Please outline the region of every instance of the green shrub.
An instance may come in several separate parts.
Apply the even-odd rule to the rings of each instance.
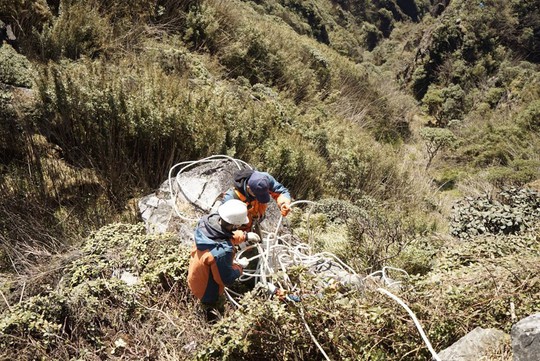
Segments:
[[[462,119],[467,109],[465,101],[465,93],[459,85],[452,85],[448,87],[441,89],[431,86],[425,95],[422,101],[426,109],[426,111],[436,119],[436,125],[443,127],[447,125],[450,120],[458,119]]]
[[[0,314],[0,344],[3,349],[13,349],[26,346],[29,340],[33,340],[38,343],[43,343],[43,347],[55,347],[62,329],[63,323],[67,314],[66,301],[65,297],[54,293],[47,296],[35,296],[28,299],[23,303],[19,303],[11,311]]]
[[[381,285],[374,279],[366,279],[361,293],[341,286],[329,287],[321,289],[316,281],[317,277],[298,269],[291,273],[298,293],[302,298],[301,303],[281,303],[274,299],[268,299],[258,291],[245,295],[241,302],[243,306],[220,321],[212,331],[213,338],[199,353],[199,359],[284,359],[298,357],[305,359],[323,359],[307,328],[330,359],[386,360],[390,359],[421,360],[430,358],[416,328],[403,309],[392,300],[374,290]],[[530,271],[538,260],[539,252],[535,232],[521,236],[513,236],[509,243],[507,237],[495,237],[445,244],[440,240],[424,240],[412,245],[421,251],[422,264],[436,265],[437,269],[427,273],[428,269],[423,268],[419,275],[412,276],[397,287],[388,289],[409,305],[419,320],[436,351],[448,347],[479,324],[509,331],[513,323],[507,304],[514,303],[516,315],[520,317],[530,314],[539,305],[538,292],[538,277],[530,277]]]
[[[367,49],[371,51],[372,50],[378,45],[381,40],[382,40],[383,36],[382,32],[374,25],[369,23],[364,23],[362,30],[364,34],[364,42],[367,46]]]
[[[438,153],[442,151],[446,148],[454,147],[457,140],[457,138],[450,129],[442,128],[437,128],[425,127],[420,130],[420,134],[425,143],[427,154],[428,162],[427,160],[426,169],[429,168],[433,160]]]
[[[408,353],[411,360],[425,358],[425,350],[411,349],[411,344],[416,336],[407,323],[393,316],[401,313],[395,304],[379,295],[369,291],[361,293],[338,287],[324,290],[310,287],[314,280],[312,276],[299,273],[299,291],[303,293],[301,304],[284,303],[274,299],[269,300],[247,294],[242,301],[243,308],[234,314],[234,318],[225,318],[212,329],[212,341],[198,354],[198,359],[203,360],[219,358],[226,360],[243,359],[248,360],[297,358],[318,360],[324,358],[310,335],[309,331],[330,359],[385,360],[389,358],[399,358]],[[416,354],[411,357],[410,352]]]
[[[31,87],[32,83],[31,79],[33,70],[30,63],[26,57],[17,53],[9,44],[0,45],[0,83],[20,87]]]
[[[523,110],[518,114],[517,118],[517,122],[522,128],[533,131],[538,132],[540,131],[540,99],[532,102]]]
[[[465,238],[487,233],[497,234],[501,233],[506,234],[513,234],[522,232],[540,218],[540,198],[536,191],[525,189],[511,188],[502,191],[494,198],[487,195],[475,198],[469,197],[457,202],[454,206],[454,212],[451,224],[451,234],[460,238]]]
[[[455,188],[456,184],[464,172],[457,169],[450,168],[446,168],[436,176],[434,180],[439,190],[444,191],[450,190]]]
[[[315,199],[323,193],[322,183],[319,176],[320,171],[323,167],[323,163],[319,156],[312,150],[309,144],[303,143],[300,139],[295,142],[296,146],[292,147],[288,146],[290,139],[280,139],[268,143],[264,146],[265,152],[262,160],[267,167],[270,173],[275,175],[285,185],[291,190],[297,199]]]
[[[510,124],[507,122],[499,122],[493,121],[478,127],[472,127],[465,133],[459,134],[462,139],[459,144],[458,152],[462,154],[466,160],[471,162],[476,167],[499,166],[509,167],[512,162],[522,159],[531,159],[535,149],[534,142],[534,133],[530,133],[518,126],[518,124]]]
[[[46,0],[27,1],[28,0],[2,0],[0,3],[0,19],[7,24],[11,24],[17,40],[25,54],[32,54],[38,47],[35,45],[39,44],[36,40],[36,31],[38,32],[52,20],[53,16]]]
[[[92,234],[82,246],[81,253],[65,259],[65,263],[60,270],[64,277],[56,283],[42,289],[40,295],[21,299],[17,294],[18,303],[0,313],[0,357],[6,357],[5,352],[24,347],[21,358],[68,359],[87,352],[97,358],[107,356],[120,331],[129,335],[124,341],[136,340],[144,345],[140,355],[134,350],[130,351],[133,357],[138,359],[147,352],[158,353],[161,347],[159,342],[148,342],[149,335],[160,335],[161,341],[178,336],[178,328],[173,321],[174,313],[168,310],[168,305],[173,304],[172,309],[186,313],[181,317],[193,326],[197,316],[192,309],[186,310],[189,304],[186,276],[189,259],[189,248],[178,243],[178,239],[169,235],[147,235],[143,224],[111,224]],[[135,285],[129,285],[121,280],[123,272],[129,272],[139,279]],[[158,299],[161,305],[159,309],[151,307]],[[177,347],[174,341],[168,340],[168,346]],[[47,276],[53,276],[52,272],[47,269]],[[176,296],[169,299],[171,292]],[[192,332],[190,338],[198,332]]]
[[[487,169],[487,179],[495,185],[500,187],[509,186],[522,186],[527,183],[537,179],[540,175],[539,167],[540,165],[540,161],[532,159],[517,159],[510,162],[507,167],[491,167]]]
[[[109,17],[99,12],[94,4],[82,2],[79,3],[75,2],[70,5],[64,3],[62,11],[58,17],[54,19],[50,25],[44,26],[43,30],[39,35],[39,39],[42,59],[50,59],[57,60],[62,57],[66,57],[72,59],[77,59],[82,56],[95,57],[102,53],[109,48],[113,38]]]
[[[184,41],[194,49],[199,50],[206,49],[211,52],[215,52],[217,49],[217,42],[216,33],[218,32],[220,24],[217,22],[216,17],[215,10],[211,7],[204,5],[199,6],[193,6],[186,15],[185,24],[186,29],[183,37]]]
[[[495,108],[501,100],[507,91],[503,88],[494,87],[496,88],[490,88],[487,93],[486,96],[486,101],[490,106],[491,108]]]
[[[260,32],[254,29],[246,29],[241,37],[242,41],[236,43],[221,56],[221,63],[229,69],[231,77],[235,78],[241,76],[249,80],[252,85],[259,83],[267,85],[275,85],[280,83],[284,74],[285,65],[281,56],[265,38]]]
[[[348,224],[348,232],[350,241],[349,247],[356,250],[354,259],[347,260],[350,262],[354,262],[358,269],[368,270],[368,273],[382,269],[383,266],[393,263],[398,256],[400,256],[415,235],[415,227],[406,223],[407,221],[398,216],[391,215],[386,212],[381,204],[372,204],[375,202],[370,202],[369,208],[364,208],[365,212],[354,216]]]
[[[330,140],[327,147],[328,151],[328,170],[325,179],[325,186],[329,193],[344,199],[353,200],[366,195],[376,199],[383,200],[401,196],[403,192],[408,192],[403,186],[410,175],[406,170],[400,170],[393,161],[393,157],[386,153],[392,146],[384,146],[365,136],[359,137],[350,137],[351,132],[336,126],[330,133]]]
[[[156,184],[163,179],[173,159],[197,159],[209,153],[217,153],[222,147],[224,135],[219,128],[205,123],[217,124],[212,117],[220,101],[209,91],[193,96],[182,82],[171,82],[168,76],[153,65],[137,75],[128,75],[131,71],[128,65],[114,66],[100,62],[90,63],[81,62],[64,67],[52,65],[40,78],[40,108],[44,115],[38,122],[41,129],[50,129],[51,141],[61,146],[69,163],[82,167],[93,167],[110,183],[112,193],[120,201],[129,195],[131,185]],[[211,138],[215,140],[211,144],[206,141]],[[136,174],[141,178],[133,182]]]

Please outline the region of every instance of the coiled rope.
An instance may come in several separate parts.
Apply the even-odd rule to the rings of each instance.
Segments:
[[[287,240],[291,236],[287,234],[278,236],[283,222],[283,216],[280,216],[278,223],[274,232],[263,232],[264,236],[260,243],[248,246],[238,252],[235,258],[240,259],[248,251],[256,248],[256,255],[247,259],[251,262],[258,259],[256,270],[245,269],[239,280],[244,282],[254,278],[255,284],[261,284],[266,288],[275,287],[271,281],[276,282],[281,288],[290,292],[296,291],[296,285],[292,284],[287,272],[290,267],[300,265],[307,267],[326,265],[331,265],[358,277],[357,273],[337,256],[329,252],[313,253],[310,246],[305,243],[294,244]],[[178,191],[183,193],[188,201],[203,209],[210,209],[209,205],[202,204],[195,198],[191,198],[182,187],[180,175],[187,170],[195,166],[215,162],[232,161],[238,169],[246,168],[253,169],[248,163],[225,155],[215,155],[200,160],[182,162],[175,165],[169,170],[169,190],[174,209],[178,217],[187,221],[198,221],[196,219],[185,216],[178,208],[176,200],[177,194],[172,183],[172,176],[174,169],[181,167],[175,178]],[[434,361],[442,361],[433,348],[419,321],[411,309],[407,306],[405,302],[385,288],[379,287],[377,291],[391,298],[407,311],[414,323],[432,356]],[[393,270],[408,275],[405,271],[397,268],[387,266],[361,279],[364,280],[378,277],[387,286],[397,285],[400,281],[394,281],[387,276],[387,270]],[[299,307],[300,315],[310,336],[326,360],[330,360],[326,353],[311,331],[305,319],[302,307]],[[237,308],[241,305],[233,298],[243,296],[225,287],[225,293],[227,297]],[[311,205],[308,215],[308,221],[316,202],[305,200],[299,200],[291,203],[291,208],[303,204]],[[282,280],[273,280],[274,276],[281,271],[282,275]]]

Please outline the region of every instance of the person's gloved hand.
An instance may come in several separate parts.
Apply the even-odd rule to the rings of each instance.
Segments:
[[[281,204],[280,209],[282,216],[287,216],[291,209],[290,204],[290,202],[285,202]]]
[[[300,302],[301,300],[299,296],[290,294],[286,296],[287,299],[293,302]]]
[[[254,243],[257,243],[261,241],[261,240],[258,234],[254,232],[248,232],[246,236],[246,241]]]
[[[249,265],[249,261],[246,257],[242,257],[242,258],[235,260],[235,263],[239,265],[243,268],[245,268]]]

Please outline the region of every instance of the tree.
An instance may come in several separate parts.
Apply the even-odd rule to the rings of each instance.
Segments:
[[[426,170],[429,168],[434,158],[439,151],[445,148],[453,145],[457,139],[455,135],[448,129],[444,128],[436,128],[426,127],[420,130],[420,136],[424,139],[426,148],[428,161],[426,165]]]

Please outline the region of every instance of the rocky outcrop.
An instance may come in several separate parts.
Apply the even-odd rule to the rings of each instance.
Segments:
[[[536,361],[540,360],[540,313],[538,313],[525,318],[513,325],[511,332],[512,340],[512,346],[514,357],[513,361]]]
[[[486,329],[477,327],[448,348],[440,352],[438,355],[441,361],[477,361],[488,352],[501,348],[505,342],[509,342],[509,335],[497,329]]]
[[[215,211],[219,204],[220,196],[232,186],[234,172],[238,170],[238,166],[231,161],[226,160],[198,164],[192,169],[180,173],[178,168],[170,179],[163,182],[157,191],[142,198],[138,203],[141,216],[146,225],[148,232],[153,233],[161,233],[170,232],[179,234],[181,239],[190,242],[192,233],[198,219],[205,214]],[[279,220],[279,212],[275,202],[270,202],[265,219],[261,225],[264,229],[273,231]]]

